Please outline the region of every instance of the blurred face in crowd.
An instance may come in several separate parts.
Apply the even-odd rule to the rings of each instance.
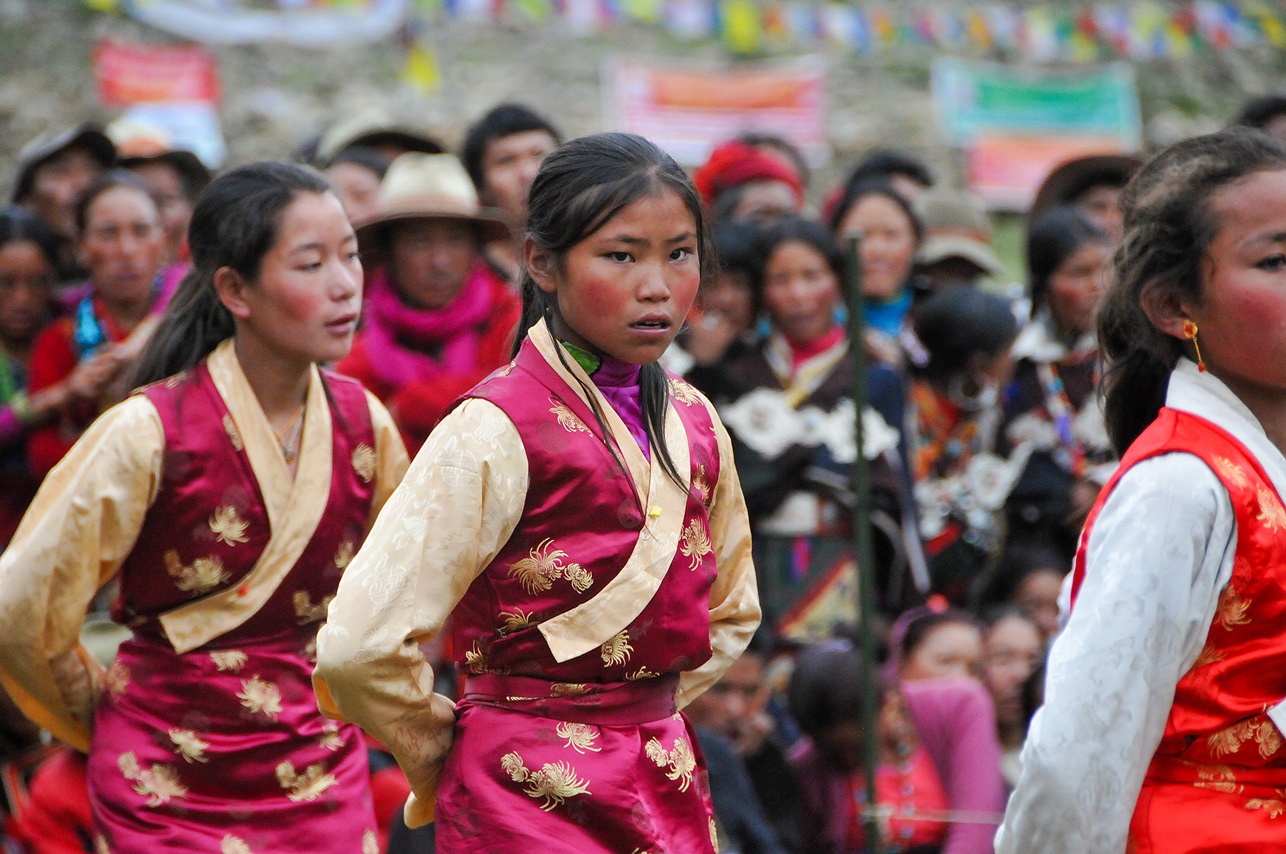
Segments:
[[[378,211],[378,196],[381,179],[379,175],[366,167],[351,161],[342,161],[331,166],[324,171],[335,190],[350,220],[357,221]]]
[[[341,359],[349,352],[361,309],[362,271],[356,236],[337,197],[331,193],[300,192],[280,214],[276,240],[264,257],[256,280],[231,286],[223,300],[238,321],[238,337],[247,336],[258,342],[258,350],[269,352],[293,364],[304,365]]]
[[[794,240],[783,243],[773,250],[764,267],[762,302],[774,326],[788,339],[797,344],[812,343],[827,334],[835,326],[834,314],[840,295],[838,278],[822,253],[809,243]]]
[[[754,653],[745,653],[732,664],[721,679],[687,707],[687,713],[695,724],[715,731],[736,744],[740,742],[742,733],[766,707],[769,693],[762,659]]]
[[[970,623],[948,622],[932,627],[915,648],[910,651],[902,661],[900,671],[903,681],[922,679],[966,677],[977,677],[981,672],[983,640],[980,630]]]
[[[487,204],[504,211],[518,224],[526,223],[528,198],[532,183],[545,157],[557,147],[557,140],[546,131],[537,129],[497,138],[487,144],[482,158],[483,188],[481,195]]]
[[[1113,245],[1119,244],[1123,236],[1123,215],[1120,208],[1121,186],[1102,184],[1092,186],[1076,197],[1073,203],[1091,217],[1109,236]]]
[[[152,160],[132,165],[129,170],[139,175],[148,185],[159,204],[165,244],[163,259],[164,263],[173,263],[180,259],[195,201],[187,196],[179,170],[174,165],[163,160]]]
[[[790,185],[782,181],[770,180],[757,180],[747,182],[738,188],[740,195],[730,214],[732,219],[763,223],[771,223],[799,210],[800,203]]]
[[[48,314],[53,284],[53,273],[48,260],[37,244],[29,240],[15,240],[0,246],[0,341],[12,347],[25,348],[33,342]]]
[[[31,190],[22,205],[44,221],[60,235],[69,239],[76,235],[75,208],[78,199],[104,170],[100,162],[84,147],[74,146],[57,153],[39,165],[34,172]]]
[[[878,302],[892,301],[901,294],[910,276],[916,250],[916,239],[914,225],[905,212],[894,200],[880,194],[871,193],[858,198],[841,220],[839,230],[840,239],[856,231],[861,234],[860,255],[863,278],[863,295]]]
[[[96,294],[109,304],[134,305],[150,301],[152,294],[152,285],[160,267],[164,243],[164,234],[157,206],[148,193],[133,187],[117,186],[100,193],[90,204],[86,211],[84,231],[80,239],[81,253]]]
[[[1058,599],[1065,574],[1054,568],[1041,568],[1028,573],[1020,582],[1012,598],[1013,603],[1033,616],[1042,631],[1048,638],[1058,633],[1059,606]]]
[[[715,315],[731,324],[739,333],[748,330],[754,325],[755,315],[753,285],[748,274],[743,271],[728,269],[717,272],[700,292],[701,305],[706,313]]]
[[[996,708],[998,723],[1003,727],[1014,727],[1020,725],[1023,712],[1022,686],[1039,665],[1043,649],[1043,638],[1038,626],[1030,619],[1016,614],[1001,619],[990,628],[985,639],[983,670],[984,681],[992,695]]]
[[[465,284],[478,260],[480,249],[477,231],[472,223],[462,220],[441,218],[413,220],[395,225],[389,239],[390,275],[403,300],[414,308],[433,310],[444,308],[454,300]]]
[[[856,772],[864,766],[865,752],[864,730],[859,720],[854,718],[838,721],[820,731],[814,738],[816,745],[831,765],[847,773]],[[876,724],[878,740],[881,746],[882,760],[903,746],[918,744],[918,734],[904,698],[898,689],[888,689],[881,701]]]
[[[1066,258],[1050,276],[1046,298],[1050,312],[1061,335],[1070,340],[1077,339],[1092,327],[1094,314],[1106,286],[1110,247],[1101,243],[1088,243]]]

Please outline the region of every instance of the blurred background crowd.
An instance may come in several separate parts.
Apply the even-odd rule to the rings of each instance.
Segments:
[[[1072,157],[1045,175],[1019,222],[1021,254],[998,246],[988,204],[895,140],[847,161],[821,181],[800,149],[780,135],[749,130],[711,143],[692,175],[709,209],[716,253],[697,306],[664,362],[710,398],[729,429],[751,517],[764,622],[753,644],[720,682],[687,709],[700,734],[723,852],[854,852],[864,848],[861,703],[865,687],[856,650],[857,574],[853,558],[851,469],[860,452],[871,469],[877,626],[884,664],[878,682],[878,804],[890,851],[989,852],[1031,714],[1040,703],[1044,652],[1058,630],[1059,596],[1085,515],[1115,465],[1097,399],[1098,366],[1093,316],[1122,230],[1117,198],[1142,156],[1114,150]],[[47,129],[10,153],[9,205],[0,212],[0,550],[41,481],[97,415],[129,392],[124,379],[187,267],[186,220],[212,169],[163,127],[127,116],[103,125],[50,116]],[[332,368],[361,380],[391,411],[412,454],[458,395],[507,361],[520,303],[516,291],[527,191],[543,158],[565,139],[563,116],[505,99],[460,132],[437,134],[397,110],[355,111],[270,155],[312,164],[331,180],[357,231],[365,270],[365,317],[351,354]],[[92,852],[82,756],[54,745],[9,708],[1,735],[5,851]],[[389,755],[370,744],[372,780],[388,853],[432,851],[432,829],[409,831],[398,820],[407,785]],[[850,237],[856,233],[865,336],[849,340],[844,293]],[[1228,119],[1286,137],[1286,98],[1265,97]],[[105,617],[90,617],[83,636],[108,664],[119,634]],[[853,348],[865,355],[869,401],[859,414],[850,396]],[[433,648],[445,694],[457,689],[453,649]]]

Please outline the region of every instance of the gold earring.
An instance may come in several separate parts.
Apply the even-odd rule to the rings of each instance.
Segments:
[[[1189,319],[1184,319],[1183,324],[1183,333],[1185,337],[1192,341],[1197,355],[1197,364],[1199,372],[1206,372],[1207,369],[1201,354],[1197,338],[1198,332],[1198,327],[1196,323]]]

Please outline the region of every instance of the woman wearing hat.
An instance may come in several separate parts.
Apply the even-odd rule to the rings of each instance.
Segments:
[[[506,362],[521,307],[517,296],[486,262],[481,247],[510,233],[501,213],[480,207],[474,185],[458,159],[452,155],[407,153],[395,159],[381,185],[379,213],[355,222],[363,253],[373,260],[365,281],[367,302],[364,324],[349,355],[336,366],[339,371],[359,379],[389,407],[409,449],[414,453],[455,398]]]

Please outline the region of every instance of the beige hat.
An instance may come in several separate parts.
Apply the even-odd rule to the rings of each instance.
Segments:
[[[477,225],[482,242],[486,243],[510,237],[512,233],[508,220],[501,211],[480,206],[476,189],[459,159],[452,154],[425,154],[410,152],[395,158],[380,184],[378,212],[353,222],[360,241],[364,244],[380,241],[382,227],[394,222],[422,219],[453,219],[469,221]]]
[[[924,236],[916,260],[922,264],[934,264],[950,258],[962,258],[992,276],[1002,276],[1006,274],[1004,266],[990,245],[993,230],[984,202],[977,195],[965,191],[936,187],[925,190],[916,198],[915,209],[923,224]]]
[[[136,165],[157,161],[169,162],[182,177],[186,191],[196,195],[209,184],[212,176],[210,171],[194,152],[175,145],[173,136],[167,129],[131,118],[120,117],[107,127],[106,134],[116,147],[119,165],[127,169]]]
[[[445,152],[447,148],[432,135],[397,122],[384,109],[372,107],[362,110],[335,123],[323,133],[317,145],[316,160],[320,165],[329,165],[336,155],[348,148],[356,146],[378,147],[386,145],[395,146],[408,152],[412,151],[433,154]]]

